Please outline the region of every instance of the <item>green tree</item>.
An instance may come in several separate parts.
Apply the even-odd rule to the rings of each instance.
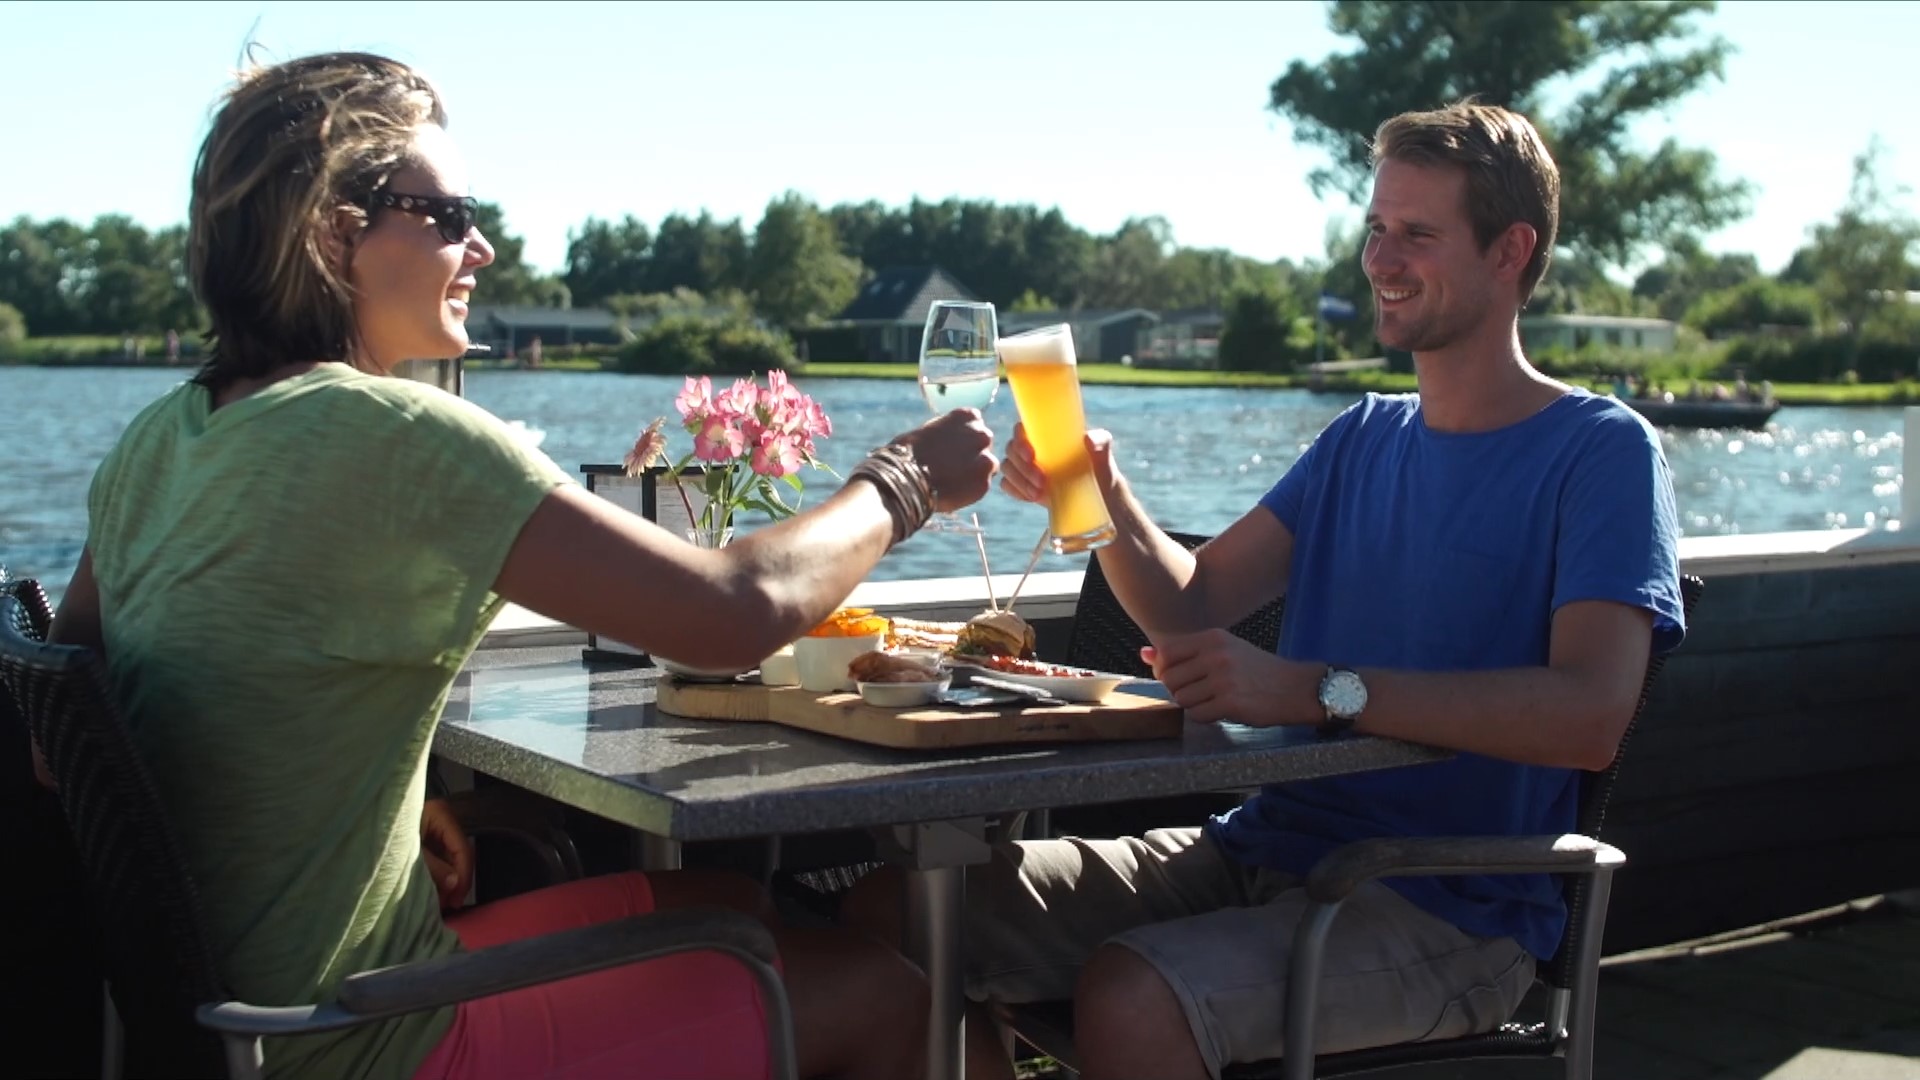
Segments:
[[[1900,303],[1892,317],[1905,318],[1904,292],[1915,274],[1914,251],[1920,240],[1920,224],[1906,208],[1908,189],[1881,176],[1885,147],[1877,137],[1855,161],[1848,198],[1833,221],[1813,226],[1805,264],[1815,286],[1832,312],[1843,321],[1850,344],[1848,370],[1854,370],[1859,342],[1868,325],[1887,309],[1890,301]]]
[[[863,269],[859,261],[841,252],[831,220],[801,194],[791,191],[769,202],[754,235],[746,284],[759,313],[789,331],[835,314],[851,301],[858,288]]]
[[[644,223],[627,214],[619,223],[589,217],[577,233],[570,230],[565,269],[562,278],[576,304],[589,307],[601,305],[608,297],[623,294],[642,294],[650,291],[650,255],[653,239],[651,229]]]
[[[1668,252],[1661,262],[1645,269],[1635,279],[1632,290],[1635,296],[1651,302],[1662,318],[1681,320],[1704,296],[1740,286],[1763,277],[1756,259],[1750,253],[1710,255],[1695,236],[1681,236],[1671,241]]]
[[[1033,289],[1029,289],[1014,301],[1009,310],[1016,313],[1040,312],[1057,310],[1057,305],[1049,298],[1038,295]]]
[[[1322,258],[1307,260],[1290,281],[1289,294],[1297,311],[1316,314],[1322,293],[1355,305],[1355,315],[1350,319],[1318,325],[1322,359],[1336,359],[1382,355],[1375,339],[1371,287],[1364,273],[1362,258],[1367,232],[1364,224],[1356,219],[1331,219],[1325,227]],[[1395,363],[1395,370],[1411,371],[1411,355],[1403,353],[1389,356]]]
[[[1336,189],[1361,202],[1370,183],[1370,139],[1380,122],[1402,112],[1429,109],[1470,96],[1524,113],[1537,125],[1554,156],[1562,177],[1560,245],[1606,265],[1627,266],[1641,248],[1679,234],[1709,232],[1744,215],[1749,187],[1717,178],[1713,154],[1666,140],[1649,152],[1633,146],[1628,133],[1636,119],[1665,110],[1722,72],[1730,47],[1721,37],[1698,38],[1694,19],[1716,9],[1711,0],[1433,0],[1419,3],[1382,0],[1335,0],[1328,5],[1330,27],[1358,47],[1315,62],[1296,61],[1271,85],[1270,108],[1293,122],[1295,141],[1325,149],[1332,163],[1309,174],[1315,195]],[[1547,103],[1565,97],[1566,105],[1550,114]]]
[[[667,293],[681,288],[704,295],[739,286],[746,272],[749,245],[743,227],[737,219],[719,223],[704,209],[697,219],[674,213],[662,220],[652,242],[649,260],[644,275],[650,293]]]
[[[1609,278],[1600,262],[1586,254],[1570,253],[1566,257],[1556,260],[1529,302],[1527,309],[1528,314],[1574,314],[1644,316],[1654,314],[1654,302],[1636,296],[1631,289]]]
[[[1087,270],[1082,300],[1086,306],[1096,308],[1162,307],[1168,292],[1167,263],[1175,249],[1170,225],[1160,216],[1129,220],[1111,236],[1099,239]]]
[[[497,203],[481,202],[478,209],[477,226],[493,247],[495,254],[494,262],[479,274],[480,287],[476,294],[480,302],[488,304],[570,307],[570,293],[551,276],[542,274],[524,262],[524,240],[509,229],[503,212]]]
[[[1165,291],[1152,306],[1165,309],[1200,309],[1223,310],[1230,296],[1248,289],[1279,290],[1282,279],[1277,267],[1224,249],[1202,249],[1181,247],[1173,251],[1164,264]]]
[[[1709,293],[1699,299],[1685,315],[1685,322],[1713,338],[1758,331],[1771,327],[1790,327],[1810,331],[1817,325],[1822,304],[1819,294],[1810,286],[1787,284],[1759,276],[1732,287]]]

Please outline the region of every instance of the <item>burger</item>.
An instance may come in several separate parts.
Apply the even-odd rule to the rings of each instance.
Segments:
[[[952,652],[957,656],[1003,656],[1032,660],[1035,655],[1036,634],[1031,625],[1011,611],[987,611],[973,617],[960,630]]]

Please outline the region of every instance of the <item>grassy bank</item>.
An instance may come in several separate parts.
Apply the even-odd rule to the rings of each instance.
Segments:
[[[1314,381],[1300,374],[1152,369],[1109,364],[1084,364],[1079,368],[1083,384],[1157,387],[1305,389],[1348,395],[1366,392],[1403,393],[1418,389],[1414,375],[1376,371]],[[165,367],[163,341],[147,338],[145,359],[136,363],[123,360],[120,338],[37,338],[0,348],[0,365]],[[1863,406],[1920,405],[1920,381],[1906,380],[1890,383],[1776,383],[1776,398],[1786,406]],[[917,365],[909,363],[815,361],[796,373],[808,378],[916,379]],[[601,359],[593,357],[557,357],[544,360],[541,371],[597,372],[608,370]],[[509,360],[468,360],[469,371],[522,370]],[[1601,393],[1609,386],[1605,380],[1576,380]],[[197,362],[189,357],[181,363],[189,368]]]

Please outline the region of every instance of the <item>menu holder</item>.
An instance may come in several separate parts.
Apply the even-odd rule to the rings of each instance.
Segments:
[[[580,467],[588,491],[628,511],[646,518],[678,536],[685,537],[695,524],[688,507],[698,516],[708,500],[703,488],[705,469],[700,467],[689,467],[678,475],[678,485],[686,496],[685,502],[674,490],[674,479],[664,466],[649,467],[636,476],[628,474],[624,466],[616,464],[584,464]],[[585,655],[588,659],[637,661],[651,665],[653,660],[645,651],[614,639],[589,632]]]

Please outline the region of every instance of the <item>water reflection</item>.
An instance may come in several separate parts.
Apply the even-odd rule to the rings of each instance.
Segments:
[[[1783,409],[1764,431],[1664,431],[1662,440],[1674,470],[1682,530],[1694,535],[1857,528],[1898,529],[1902,482],[1902,411],[1896,407]],[[1084,391],[1090,422],[1116,431],[1118,459],[1154,518],[1192,532],[1216,533],[1250,508],[1351,398],[1298,391],[1092,387]],[[0,562],[62,587],[84,543],[87,487],[95,465],[139,409],[186,376],[184,371],[0,368],[0,448],[4,448],[9,481],[0,487]],[[671,418],[679,379],[556,372],[473,372],[467,380],[468,397],[506,418],[521,420],[548,433],[542,448],[565,467],[617,461],[641,426],[658,415]],[[823,445],[825,461],[842,477],[872,447],[926,419],[924,404],[909,381],[800,379],[801,387],[821,400],[836,428]],[[978,506],[995,570],[1017,573],[1045,525],[1045,512],[995,492]],[[876,580],[961,575],[978,566],[971,537],[922,534],[888,557],[873,575]],[[1003,438],[1016,420],[1010,394],[1001,393],[986,414]],[[1077,569],[1085,558],[1048,555],[1039,570]],[[837,484],[834,475],[808,475],[810,501]],[[685,434],[673,429],[676,447],[685,448]]]

